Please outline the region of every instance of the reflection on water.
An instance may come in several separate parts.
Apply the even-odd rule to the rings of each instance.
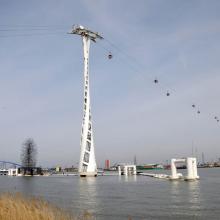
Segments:
[[[171,181],[171,205],[172,203],[174,207],[175,209],[176,205],[175,203],[179,203],[181,201],[180,194],[181,193],[180,190],[180,183],[181,185],[180,181]],[[175,201],[174,205],[172,202],[172,201]]]
[[[95,213],[97,210],[99,206],[100,202],[97,195],[97,178],[95,177],[89,177],[85,178],[80,178],[78,179],[79,183],[79,206],[80,210],[84,210],[89,212],[91,213]]]
[[[137,176],[135,175],[128,176],[124,175],[119,175],[118,178],[119,181],[126,182],[136,182],[137,180]]]
[[[188,190],[187,191],[188,195],[187,193],[188,203],[190,204],[190,208],[195,211],[195,215],[198,216],[200,215],[201,206],[201,202],[200,187],[200,182],[198,181],[189,181],[187,185]]]
[[[170,206],[174,214],[179,214],[188,216],[192,216],[196,217],[201,215],[201,204],[200,189],[200,185],[199,181],[171,181],[171,197]]]
[[[136,182],[137,180],[137,176],[135,175],[131,175],[133,176],[125,176],[125,181],[128,182]]]

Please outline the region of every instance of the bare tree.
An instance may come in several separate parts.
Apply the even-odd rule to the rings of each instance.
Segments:
[[[37,150],[36,145],[33,139],[32,138],[27,138],[23,144],[21,154],[21,159],[22,165],[24,169],[24,173],[25,175],[28,171],[28,174],[33,175],[33,168],[36,167],[37,157],[36,159],[37,154]]]

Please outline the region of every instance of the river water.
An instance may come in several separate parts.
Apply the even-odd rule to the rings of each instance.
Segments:
[[[132,176],[128,177],[122,176],[100,176],[96,178],[80,178],[76,176],[22,177],[18,177],[0,176],[0,192],[20,192],[42,197],[56,205],[76,214],[88,211],[94,215],[99,220],[122,220],[130,218],[133,220],[138,219],[179,219],[194,219],[212,219],[220,220],[220,168],[207,169],[203,168],[198,170],[201,180],[192,182],[180,181],[172,181],[159,179],[143,176]]]

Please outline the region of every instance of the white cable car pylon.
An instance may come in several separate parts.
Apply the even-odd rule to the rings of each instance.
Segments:
[[[83,118],[81,136],[81,149],[79,167],[79,175],[82,177],[93,176],[97,176],[97,166],[95,157],[95,153],[93,135],[91,115],[90,97],[89,76],[89,55],[90,41],[96,42],[97,39],[104,39],[101,35],[97,33],[87,29],[80,25],[75,25],[70,33],[71,34],[76,34],[81,36],[82,38],[83,43],[84,65],[84,102],[83,113],[84,111]]]

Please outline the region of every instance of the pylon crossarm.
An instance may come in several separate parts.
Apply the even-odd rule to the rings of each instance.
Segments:
[[[96,39],[104,39],[98,32],[94,32],[88,29],[87,29],[80,25],[74,25],[70,33],[69,31],[69,34],[75,34],[87,37],[91,39],[92,41],[96,42]]]

